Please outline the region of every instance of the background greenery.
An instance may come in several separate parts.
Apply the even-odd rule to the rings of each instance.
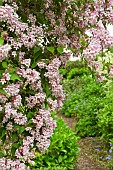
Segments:
[[[101,136],[103,140],[105,140],[107,144],[113,136],[113,122],[112,118],[113,114],[113,104],[112,100],[113,96],[113,85],[112,81],[107,86],[108,82],[106,85],[106,81],[102,82],[97,82],[97,81],[96,77],[92,76],[91,72],[90,71],[83,61],[68,61],[65,69],[61,69],[60,72],[63,73],[63,80],[62,82],[64,90],[66,97],[63,108],[62,108],[61,112],[67,116],[72,116],[76,117],[78,121],[77,122],[75,130],[78,135],[82,137],[89,136]],[[80,74],[79,72],[80,69]]]

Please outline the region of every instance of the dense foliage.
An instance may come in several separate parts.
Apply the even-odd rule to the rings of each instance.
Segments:
[[[75,129],[77,134],[83,137],[86,136],[102,136],[102,140],[103,140],[105,144],[109,144],[113,137],[112,129],[113,127],[113,120],[112,122],[113,110],[112,96],[113,94],[113,84],[111,79],[107,82],[98,82],[95,76],[92,79],[92,75],[90,71],[89,71],[87,75],[85,71],[81,76],[79,74],[74,77],[73,79],[69,79],[70,72],[74,69],[70,67],[70,71],[68,71],[67,77],[63,79],[63,85],[66,97],[64,104],[62,108],[62,113],[66,115],[67,116],[73,116],[77,117],[78,121]],[[82,63],[82,61],[75,61],[75,62],[71,62],[72,66],[76,63]],[[76,69],[80,70],[76,64]],[[68,64],[67,62],[67,66],[68,68]],[[66,67],[64,70],[67,69]]]
[[[106,29],[106,25],[110,22],[113,23],[113,10],[112,8],[113,4],[112,0],[102,0],[98,1],[88,0],[79,0],[75,1],[67,0],[40,0],[0,0],[0,77],[0,146],[0,167],[4,170],[8,169],[17,170],[15,169],[22,170],[29,169],[31,165],[35,164],[34,160],[36,156],[36,152],[40,150],[43,154],[50,145],[50,139],[56,126],[55,120],[51,117],[51,113],[56,110],[57,112],[62,106],[62,102],[64,98],[62,87],[60,84],[61,77],[58,71],[59,66],[65,66],[66,61],[69,59],[71,53],[77,56],[82,53],[87,60],[88,64],[96,70],[99,66],[95,61],[91,62],[101,50],[113,45],[113,40]],[[70,73],[69,78],[70,79],[79,74],[79,71],[75,69]],[[92,33],[92,37],[88,37],[86,33],[87,29]],[[112,75],[112,64],[110,64],[109,71],[110,75]],[[103,79],[101,72],[97,74],[100,80]],[[71,50],[68,54],[64,49]],[[87,74],[87,71],[81,69],[81,73],[85,71]]]
[[[57,122],[57,126],[52,137],[51,138],[51,143],[45,155],[40,154],[42,153],[37,153],[37,158],[35,162],[36,164],[36,166],[35,166],[37,169],[41,167],[46,168],[52,168],[56,170],[58,169],[57,167],[63,168],[67,170],[73,170],[75,168],[78,155],[78,151],[77,138],[73,132],[65,125],[64,121],[60,118]]]
[[[88,68],[84,68],[87,66],[83,65],[82,64],[82,69],[88,71],[83,71],[82,74],[75,75],[75,77],[71,79],[69,78],[70,72],[71,74],[73,69],[71,69],[70,67],[70,71],[69,71],[66,79],[63,79],[63,85],[66,97],[62,110],[62,114],[63,113],[67,116],[76,116],[78,120],[77,124],[76,125],[76,132],[81,136],[92,136],[99,135],[100,133],[98,130],[97,121],[97,117],[100,106],[100,100],[104,97],[102,96],[103,92],[102,83],[96,81],[96,77],[95,79],[92,79],[92,76]],[[79,65],[83,63],[84,62],[78,61],[74,61],[76,62],[71,62],[73,66],[73,63],[77,63]],[[79,69],[81,74],[81,69],[76,65],[75,69],[79,71]],[[66,70],[68,69],[66,68],[65,68]]]

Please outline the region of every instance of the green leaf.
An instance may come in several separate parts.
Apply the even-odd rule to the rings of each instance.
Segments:
[[[113,53],[113,46],[110,47],[110,52]]]
[[[6,135],[5,134],[2,138],[2,143],[4,143],[6,139]]]
[[[62,151],[62,152],[66,153],[68,152],[64,149],[60,151]]]
[[[3,3],[2,0],[0,0],[0,5],[1,7]]]
[[[0,88],[0,93],[5,94],[7,96],[9,96],[6,92],[5,90],[1,89]]]
[[[52,46],[48,47],[47,46],[47,50],[51,52],[53,55],[54,53],[54,47],[50,47]]]
[[[1,151],[0,154],[0,158],[4,157],[4,155]]]
[[[17,134],[11,134],[12,141],[14,142],[17,137],[18,137]],[[15,129],[15,126],[14,127]]]
[[[15,74],[11,74],[10,80],[14,80],[12,81],[17,80],[21,81],[20,77],[16,74],[14,73]]]
[[[6,130],[4,130],[6,129],[2,130],[1,138],[5,136]]]
[[[74,54],[75,50],[74,48],[73,48],[69,48],[69,50],[71,50]]]
[[[31,68],[35,68],[37,65],[37,63],[34,59],[33,65],[32,63]]]
[[[28,112],[27,117],[28,119],[33,118],[34,114],[34,112]]]
[[[17,143],[15,143],[13,144],[14,148],[19,148],[19,144]]]
[[[8,73],[14,73],[16,70],[16,68],[10,68],[10,70],[8,70]]]
[[[2,62],[2,67],[5,68],[7,68],[7,62],[5,61]]]
[[[18,134],[22,134],[25,130],[25,126],[19,126],[18,129]]]
[[[77,2],[72,1],[68,3],[72,5],[76,3]]]
[[[59,163],[62,162],[62,156],[58,156],[60,157],[58,159]]]
[[[1,47],[4,43],[4,39],[2,38],[0,38],[0,45]]]
[[[11,149],[12,156],[14,156],[16,149],[13,145],[13,147]]]
[[[47,97],[49,97],[51,93],[49,84],[47,82],[45,87],[46,89],[46,93]]]
[[[34,54],[38,52],[40,49],[40,47],[34,47]]]
[[[33,123],[32,119],[31,118],[28,122],[29,125]]]
[[[63,47],[58,47],[57,50],[61,55],[63,52]]]

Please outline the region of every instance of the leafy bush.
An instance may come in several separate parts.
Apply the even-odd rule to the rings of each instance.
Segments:
[[[76,124],[76,133],[82,137],[87,136],[94,136],[101,135],[106,144],[110,143],[109,142],[113,137],[113,118],[112,120],[113,114],[113,85],[112,81],[110,82],[108,86],[101,82],[101,83],[96,81],[96,78],[92,77],[89,73],[89,75],[84,74],[81,76],[75,76],[75,78],[74,78],[70,76],[71,80],[65,79],[63,81],[63,86],[66,97],[63,107],[61,111],[63,113],[67,116],[76,116],[78,121]],[[72,72],[73,72],[74,68],[69,73],[68,75]],[[66,77],[69,78],[68,76]]]
[[[76,76],[83,75],[84,73],[88,74],[88,68],[86,68],[85,63],[82,61],[77,60],[75,61],[67,61],[66,66],[65,68],[60,68],[59,72],[61,72],[59,73],[63,75],[63,78],[66,78],[71,79],[75,77]]]
[[[61,112],[65,114],[67,116],[76,116],[78,119],[78,121],[76,125],[76,133],[81,136],[91,136],[100,135],[101,132],[99,131],[97,123],[98,123],[98,117],[97,119],[98,112],[101,107],[100,102],[103,98],[104,94],[103,89],[103,83],[95,82],[97,81],[90,76],[85,75],[83,76],[78,78],[78,77],[72,80],[65,80],[63,81],[63,85],[66,96],[63,107]]]
[[[36,164],[35,169],[40,167],[44,170],[44,168],[52,169],[57,170],[65,170],[69,169],[70,170],[75,168],[78,152],[77,138],[74,133],[69,129],[61,118],[57,120],[57,127],[54,132],[54,134],[51,138],[51,143],[48,149],[44,155],[38,152],[37,155]]]
[[[81,61],[77,60],[75,61],[67,61],[66,65],[66,69],[68,73],[70,71],[74,68],[80,68],[78,69],[83,68],[85,67],[85,63],[84,62],[80,60]]]
[[[53,167],[47,168],[42,168],[44,167],[37,169],[40,170],[67,170],[67,168],[58,166],[59,167],[55,167],[51,168]]]
[[[67,79],[71,79],[75,77],[76,76],[80,76],[84,74],[84,73],[88,74],[88,69],[84,68],[74,68],[68,73],[67,78]]]
[[[106,143],[108,144],[109,143],[112,138],[113,140],[113,83],[110,83],[109,85],[109,89],[108,86],[105,90],[105,94],[106,94],[101,102],[100,101],[101,109],[99,110],[98,119],[98,124],[100,131],[102,135],[102,138],[105,142]]]

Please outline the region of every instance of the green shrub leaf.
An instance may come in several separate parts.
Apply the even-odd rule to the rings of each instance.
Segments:
[[[54,53],[54,47],[50,47],[52,46],[48,47],[47,46],[47,50],[51,52],[53,55]]]
[[[4,39],[2,38],[0,38],[0,45],[1,47],[4,43]]]
[[[2,67],[5,68],[7,68],[7,62],[5,61],[2,62]]]
[[[57,50],[61,55],[63,52],[63,47],[58,47]]]
[[[40,47],[35,47],[34,50],[34,54],[38,52],[39,50],[40,52]]]
[[[14,80],[12,81],[17,80],[21,81],[20,77],[16,74],[14,73],[15,74],[11,74],[10,80]]]
[[[0,158],[4,157],[4,155],[1,151],[0,154]]]

